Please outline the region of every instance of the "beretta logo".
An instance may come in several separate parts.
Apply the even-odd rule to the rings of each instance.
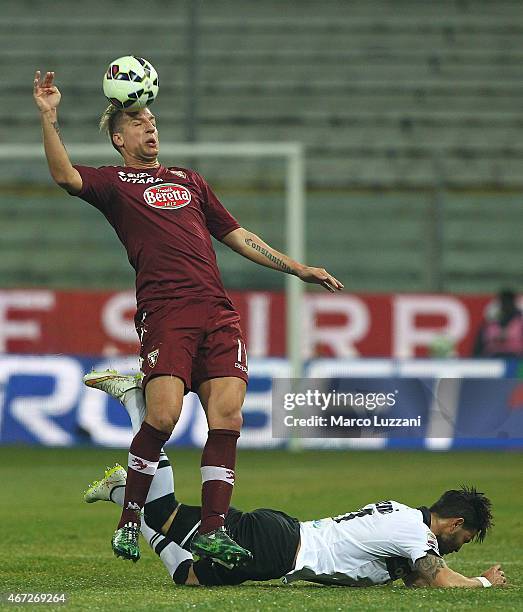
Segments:
[[[144,191],[144,199],[147,204],[155,208],[176,209],[183,207],[189,204],[191,200],[191,193],[187,188],[179,184],[163,183],[163,184],[151,186]]]

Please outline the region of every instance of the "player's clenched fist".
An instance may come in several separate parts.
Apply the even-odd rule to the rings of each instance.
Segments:
[[[492,586],[505,586],[507,582],[505,575],[503,570],[502,570],[500,565],[495,565],[490,568],[483,573],[482,576],[488,579]]]
[[[60,92],[53,82],[54,80],[54,72],[47,72],[42,80],[40,71],[36,71],[34,79],[33,96],[36,104],[42,113],[56,108],[60,102],[61,96]]]

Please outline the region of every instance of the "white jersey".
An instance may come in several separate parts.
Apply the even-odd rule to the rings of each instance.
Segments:
[[[286,583],[298,580],[304,580],[328,584],[355,586],[367,586],[386,583],[411,573],[414,562],[430,552],[439,555],[437,539],[430,529],[430,513],[427,508],[415,509],[394,501],[385,501],[367,505],[358,511],[335,517],[300,523],[301,542],[294,569],[282,579]]]

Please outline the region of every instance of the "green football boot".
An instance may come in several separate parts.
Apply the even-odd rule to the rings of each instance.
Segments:
[[[204,534],[197,534],[191,542],[190,550],[197,558],[208,558],[215,562],[224,566],[229,570],[239,566],[244,565],[253,558],[251,552],[237,544],[227,533],[224,526],[211,532]]]
[[[111,541],[112,546],[115,556],[136,562],[140,559],[140,551],[138,541],[140,530],[139,524],[134,523],[128,523],[115,531]]]

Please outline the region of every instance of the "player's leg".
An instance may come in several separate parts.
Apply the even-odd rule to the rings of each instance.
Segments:
[[[135,317],[136,328],[141,342],[140,356],[142,360],[143,383],[147,409],[146,416],[139,430],[134,437],[129,451],[128,472],[124,504],[122,514],[112,541],[113,549],[116,555],[135,561],[139,559],[138,533],[139,513],[143,507],[160,458],[161,449],[170,436],[180,416],[185,390],[190,388],[192,360],[202,333],[201,328],[202,313],[205,309],[200,300],[189,302],[185,300],[164,300],[147,311],[139,308]]]
[[[146,408],[145,399],[141,384],[143,374],[129,375],[121,374],[115,370],[98,371],[94,371],[86,374],[83,379],[86,386],[105,392],[120,402],[126,410],[131,420],[132,429],[134,436],[139,431],[146,414]],[[174,495],[174,479],[168,458],[163,449],[160,454],[158,468],[153,478],[146,502],[146,508],[148,502],[167,496]],[[108,496],[107,487],[112,485],[114,478],[121,479],[121,466],[114,467],[108,477],[108,470],[103,481],[93,483],[94,489],[86,492],[86,496],[92,495],[94,501],[104,498],[103,495]],[[126,474],[123,470],[124,476],[123,488],[125,488]],[[123,497],[120,505],[123,506]]]
[[[146,410],[145,399],[142,387],[142,382],[143,374],[130,375],[122,374],[115,370],[105,370],[103,371],[94,371],[90,372],[83,377],[84,384],[88,387],[102,391],[119,401],[126,410],[130,418],[133,436],[139,431],[146,414]]]
[[[200,556],[207,556],[226,564],[244,562],[250,560],[250,553],[232,541],[223,530],[224,518],[229,507],[235,477],[236,447],[242,424],[241,410],[245,396],[248,374],[246,350],[239,323],[239,316],[230,302],[221,300],[210,304],[207,327],[209,331],[199,349],[191,374],[193,390],[196,390],[206,414],[209,427],[208,439],[203,452],[201,465],[202,477],[202,522],[198,535],[193,541],[193,551]],[[231,553],[236,546],[236,554]]]
[[[145,520],[147,524],[157,530],[161,530],[164,526],[168,528],[171,524],[173,514],[179,504],[174,495],[174,475],[167,456],[163,455],[151,486],[144,509]],[[127,473],[121,465],[116,464],[111,468],[106,468],[103,479],[93,481],[84,492],[84,502],[89,503],[100,501],[110,501],[123,508]]]
[[[133,434],[138,432],[146,414],[145,398],[141,386],[142,374],[130,375],[121,374],[114,370],[107,370],[98,372],[94,371],[84,376],[84,383],[89,387],[103,391],[120,401],[128,413],[132,424]],[[168,517],[175,505],[174,492],[174,479],[168,458],[162,449],[159,459],[159,463],[150,487],[145,506],[147,520],[161,526]],[[100,481],[96,481],[89,487],[84,496],[85,501],[89,503],[102,499],[114,501],[123,507],[126,478],[126,473],[121,466],[117,465],[113,468],[106,470],[104,478]],[[115,500],[110,498],[114,494]]]
[[[209,420],[210,435],[202,457],[202,473],[207,462],[212,461],[211,455],[216,453],[213,448],[215,437],[220,441],[221,430],[232,431],[233,444],[239,434],[241,423],[241,407],[245,394],[245,382],[236,378],[229,379],[221,378],[214,383],[207,381],[201,385],[201,395]],[[129,414],[134,433],[138,433],[145,414],[145,400],[140,384],[140,374],[135,376],[120,374],[114,370],[107,370],[103,372],[92,372],[83,377],[86,386],[104,391],[120,401]],[[225,481],[211,480],[203,486],[204,499],[207,503],[202,517],[206,533],[223,525],[223,517],[229,506],[232,489],[230,482],[234,471],[235,447],[228,454],[233,456],[224,458],[231,461],[227,467]],[[232,415],[226,414],[232,403],[236,408]],[[205,525],[205,520],[217,521],[216,525]],[[155,487],[156,475],[155,475],[151,486]],[[225,433],[225,444],[227,445],[227,434]],[[233,393],[237,399],[232,400]],[[234,430],[227,429],[235,426]]]
[[[225,525],[234,540],[253,552],[253,558],[243,566],[229,570],[216,563],[212,563],[210,559],[204,559],[194,563],[188,577],[193,573],[199,584],[206,586],[239,584],[248,580],[262,581],[280,578],[293,569],[300,541],[300,525],[298,520],[280,511],[269,509],[260,509],[249,512],[242,512],[232,508],[227,515]]]
[[[236,447],[242,423],[241,408],[244,400],[246,389],[246,382],[236,377],[224,377],[204,381],[198,388],[198,394],[206,414],[209,427],[208,438],[202,454],[201,466],[202,482],[202,508],[201,523],[198,535],[192,540],[191,549],[199,557],[208,557],[228,568],[248,561],[251,557],[251,553],[231,539],[224,529],[225,517],[229,509],[235,477]]]
[[[139,431],[146,414],[146,408],[145,399],[141,384],[143,374],[129,375],[121,374],[115,370],[98,371],[94,371],[86,374],[83,379],[86,386],[102,391],[116,399],[124,406],[131,420],[132,429],[134,436]],[[153,478],[146,501],[145,508],[151,501],[160,499],[174,500],[174,478],[168,458],[163,449],[160,454],[158,467]],[[107,470],[103,481],[95,481],[87,491],[84,497],[87,502],[103,499],[108,499],[109,491],[113,489],[116,480],[122,496],[121,506],[123,506],[123,491],[125,487],[127,475],[121,466],[117,465],[113,468]],[[121,482],[123,473],[123,486]]]
[[[149,381],[145,390],[147,413],[145,419],[130,446],[128,462],[128,473],[122,514],[112,541],[113,549],[116,555],[135,561],[140,557],[138,542],[139,514],[145,503],[150,486],[158,466],[163,445],[167,442],[180,415],[183,400],[185,385],[183,380],[175,376],[158,376]]]
[[[199,585],[192,569],[192,554],[180,546],[171,538],[180,532],[173,524],[179,504],[174,495],[174,473],[168,458],[163,449],[144,507],[144,519],[141,523],[141,533],[155,553],[159,556],[172,579],[177,584]],[[138,432],[146,413],[144,394],[141,387],[141,374],[133,376],[121,374],[115,370],[106,370],[102,372],[91,372],[84,376],[84,383],[89,387],[103,391],[118,400],[128,412],[134,435]],[[84,501],[91,503],[102,500],[109,501],[123,507],[127,474],[123,467],[117,464],[112,468],[108,468],[101,480],[93,481],[84,494]],[[195,514],[198,526],[202,510],[197,507]],[[164,536],[169,533],[169,537]]]
[[[223,377],[205,381],[199,387],[198,394],[206,415],[209,428],[207,441],[202,454],[201,463],[202,487],[202,521],[199,532],[206,533],[213,531],[224,525],[224,517],[229,509],[235,478],[236,456],[236,448],[242,424],[241,410],[246,392],[246,385],[243,380],[231,377]]]
[[[169,462],[167,458],[160,462],[144,508],[145,520],[141,521],[141,533],[155,553],[160,557],[170,576],[178,584],[185,584],[189,574],[189,570],[192,565],[192,554],[164,535],[170,530],[174,532],[173,523],[179,504],[174,495],[174,476]],[[104,477],[99,481],[94,481],[84,493],[84,501],[91,503],[101,500],[112,502],[122,507],[124,503],[124,495],[126,479],[126,471],[117,463],[113,468],[106,470]],[[193,512],[194,517],[199,521],[200,509],[196,508]]]
[[[298,521],[282,512],[268,509],[261,509],[245,513],[232,508],[227,515],[225,524],[237,543],[254,551],[254,559],[242,567],[229,570],[207,558],[193,563],[192,556],[188,550],[190,541],[200,522],[201,508],[178,503],[174,496],[174,489],[165,482],[165,487],[161,492],[162,496],[147,502],[144,509],[145,515],[141,531],[155,553],[160,557],[173,581],[177,584],[196,585],[201,584],[206,586],[239,584],[247,580],[267,580],[281,577],[293,568],[299,543],[300,531]],[[83,498],[89,502],[100,500],[110,501],[121,506],[124,500],[125,471],[120,465],[107,471],[102,480],[90,486]],[[157,471],[172,472],[168,465]],[[155,511],[149,508],[154,504],[159,504]],[[166,495],[168,491],[172,493],[171,499]]]

